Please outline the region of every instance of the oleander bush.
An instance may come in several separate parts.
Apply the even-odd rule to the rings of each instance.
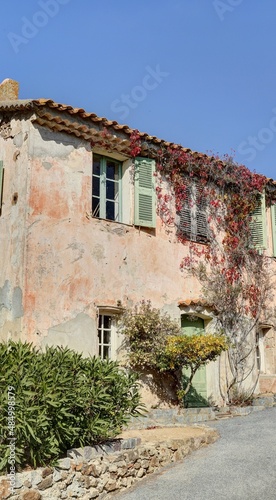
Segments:
[[[67,449],[74,447],[100,443],[117,435],[132,416],[141,414],[142,406],[140,402],[139,388],[136,376],[122,371],[116,362],[93,357],[85,358],[80,354],[67,348],[57,347],[47,347],[45,352],[36,349],[32,344],[11,341],[0,344],[0,471],[8,470],[11,457],[11,443],[15,445],[16,470],[20,469],[28,465],[34,467],[52,462],[65,454]]]

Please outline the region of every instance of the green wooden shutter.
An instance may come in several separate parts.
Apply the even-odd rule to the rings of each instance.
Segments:
[[[198,317],[192,320],[187,315],[183,314],[181,316],[181,324],[182,334],[185,335],[191,336],[192,335],[199,334],[203,334],[204,332],[205,324],[204,326],[204,321],[202,318]]]
[[[252,241],[255,248],[266,248],[267,244],[266,223],[265,197],[265,195],[260,195],[259,200],[259,205],[252,214],[252,220],[250,224],[251,230]]]
[[[185,396],[184,403],[186,407],[204,407],[208,406],[207,389],[207,384],[206,365],[199,368],[193,378],[192,385],[189,391]],[[181,315],[181,326],[182,334],[190,336],[197,334],[201,335],[204,334],[204,320],[199,317],[192,321],[187,315]],[[190,377],[190,367],[183,370],[184,382],[186,377]]]
[[[2,201],[2,197],[3,181],[3,162],[4,161],[0,160],[0,212],[1,214]]]
[[[156,223],[155,190],[154,174],[155,168],[155,161],[147,158],[135,158],[135,205],[134,224],[136,225],[148,227],[155,227]]]
[[[276,257],[276,205],[272,205],[271,208],[271,218],[272,226],[273,244],[273,256]]]

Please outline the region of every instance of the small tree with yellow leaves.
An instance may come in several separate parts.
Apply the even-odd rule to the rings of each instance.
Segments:
[[[195,374],[200,367],[215,359],[224,351],[228,349],[229,344],[224,334],[200,334],[189,336],[182,335],[179,324],[158,309],[152,307],[150,301],[143,301],[132,309],[127,309],[121,319],[121,327],[125,337],[125,345],[127,356],[127,365],[136,372],[148,370],[157,374],[163,378],[169,375],[173,378],[179,405],[183,405],[183,398],[189,391]],[[190,368],[188,383],[184,385],[183,368]]]
[[[164,370],[166,370],[169,363],[170,369],[176,372],[180,369],[185,368],[190,368],[190,373],[187,384],[183,387],[181,382],[181,388],[178,392],[178,397],[181,401],[189,391],[195,374],[200,367],[217,358],[222,352],[227,350],[229,346],[229,343],[225,336],[220,334],[219,335],[211,334],[206,335],[200,334],[196,334],[191,336],[180,335],[167,338],[164,354]]]

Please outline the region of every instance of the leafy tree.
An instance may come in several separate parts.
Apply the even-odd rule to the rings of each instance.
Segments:
[[[182,405],[183,397],[189,390],[194,376],[198,369],[210,361],[216,359],[223,351],[228,349],[228,343],[226,339],[222,334],[216,335],[209,334],[207,335],[201,334],[190,336],[181,335],[179,324],[172,320],[166,313],[162,313],[159,309],[153,308],[150,301],[143,301],[132,309],[126,310],[121,320],[121,327],[126,339],[125,345],[127,352],[127,365],[138,372],[145,369],[152,370],[157,374],[161,382],[163,377],[170,375],[174,378],[175,388],[178,399],[178,403]],[[184,367],[190,368],[190,374],[187,385],[183,386],[184,380],[182,373]]]
[[[205,334],[194,334],[196,335],[188,336],[184,335],[171,337],[167,339],[164,354],[164,369],[166,372],[168,366],[175,371],[183,368],[184,367],[190,369],[190,374],[188,378],[188,382],[184,387],[180,389],[179,398],[182,399],[189,391],[195,374],[200,367],[216,359],[224,351],[228,350],[229,346],[229,343],[224,335]]]

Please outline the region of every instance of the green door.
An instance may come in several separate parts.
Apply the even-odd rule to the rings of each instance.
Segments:
[[[186,396],[184,402],[186,407],[202,407],[208,406],[207,395],[206,372],[206,366],[202,366],[196,373],[193,379],[191,388]],[[192,335],[201,333],[204,329],[204,319],[197,317],[194,319],[190,319],[190,317],[186,315],[181,315],[181,325],[182,333],[186,335]],[[183,374],[184,378],[190,376],[190,369],[184,369]]]

